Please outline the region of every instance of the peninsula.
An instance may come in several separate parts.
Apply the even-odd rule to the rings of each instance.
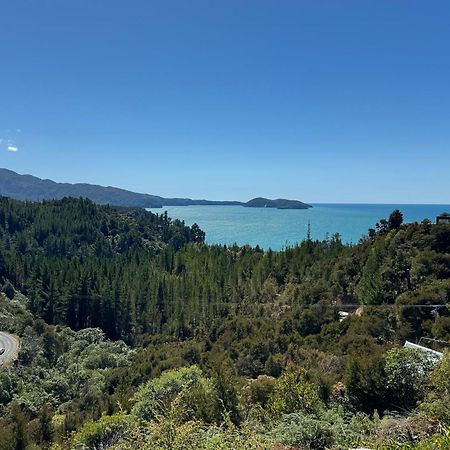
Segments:
[[[160,196],[134,192],[115,187],[95,185],[84,183],[58,183],[54,181],[40,178],[30,175],[22,175],[8,169],[0,168],[0,195],[14,199],[38,202],[45,200],[56,200],[66,197],[85,197],[98,204],[109,204],[113,206],[118,206],[152,208],[161,208],[167,206],[212,205],[220,205],[288,209],[306,209],[312,206],[296,200],[255,198],[247,202],[233,201],[223,201],[183,198],[165,198]]]

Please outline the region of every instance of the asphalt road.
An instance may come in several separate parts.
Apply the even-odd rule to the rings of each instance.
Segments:
[[[19,341],[15,337],[11,335],[6,333],[0,332],[0,348],[4,348],[5,352],[0,356],[0,365],[8,364],[14,361],[18,356],[19,345]]]

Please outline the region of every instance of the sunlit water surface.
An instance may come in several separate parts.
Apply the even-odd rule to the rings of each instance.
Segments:
[[[188,226],[197,223],[206,233],[206,241],[210,243],[231,244],[236,243],[240,245],[248,244],[268,249],[280,250],[287,245],[293,245],[305,239],[310,225],[312,239],[323,239],[338,232],[345,243],[356,243],[381,218],[387,218],[392,211],[397,208],[401,210],[406,222],[419,222],[426,218],[434,221],[436,216],[444,211],[450,211],[450,205],[396,205],[344,204],[314,204],[313,208],[305,210],[281,210],[266,208],[247,208],[240,206],[186,206],[180,207],[168,206],[161,209],[149,209],[153,212],[160,214],[167,210],[169,217],[184,220]]]

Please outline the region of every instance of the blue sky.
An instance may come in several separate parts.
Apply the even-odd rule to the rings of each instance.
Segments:
[[[246,200],[255,196],[295,198],[310,202],[450,203],[450,1],[399,0],[310,1],[192,0],[186,1],[118,0],[36,1],[14,0],[0,4],[0,166],[58,181],[98,183],[167,196]]]

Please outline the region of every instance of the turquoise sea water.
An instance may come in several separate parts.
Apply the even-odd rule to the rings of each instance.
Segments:
[[[339,233],[343,241],[349,243],[357,243],[360,238],[382,218],[387,218],[392,211],[397,208],[401,210],[406,222],[422,221],[426,217],[434,222],[436,216],[444,211],[450,211],[450,205],[395,205],[343,204],[314,204],[313,208],[305,210],[281,210],[265,208],[247,208],[240,206],[201,206],[165,207],[161,209],[150,209],[157,214],[166,211],[170,217],[184,220],[188,226],[197,223],[206,233],[206,241],[210,243],[231,244],[236,243],[240,245],[248,244],[268,249],[280,250],[287,245],[293,245],[306,239],[309,222],[311,229],[311,238],[316,239],[322,239],[335,233]]]

